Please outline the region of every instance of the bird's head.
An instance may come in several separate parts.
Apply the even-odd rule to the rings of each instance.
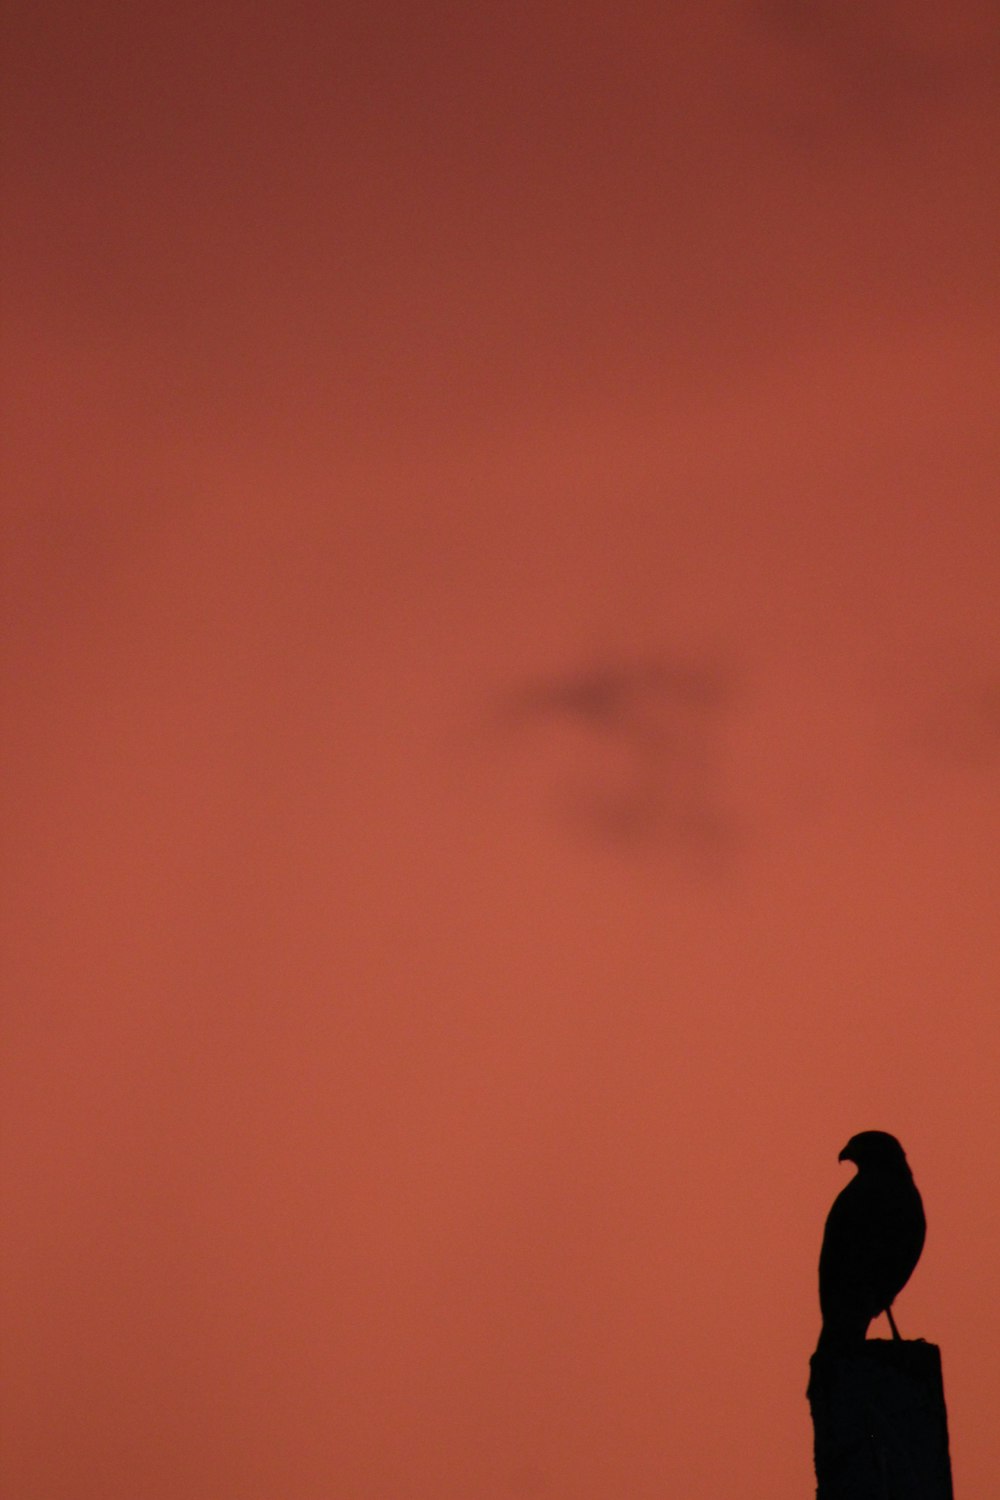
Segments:
[[[855,1134],[840,1153],[838,1160],[854,1162],[860,1170],[867,1168],[897,1168],[901,1165],[906,1167],[906,1158],[902,1147],[895,1137],[885,1132],[872,1130]]]

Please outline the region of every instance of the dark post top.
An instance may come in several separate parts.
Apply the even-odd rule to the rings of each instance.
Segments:
[[[849,1351],[819,1348],[812,1358],[808,1394],[813,1417],[817,1500],[953,1500],[946,1415],[940,1353],[936,1344],[901,1340],[865,1340]]]

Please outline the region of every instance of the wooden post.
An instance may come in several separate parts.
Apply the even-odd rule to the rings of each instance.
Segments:
[[[813,1418],[817,1500],[953,1500],[946,1413],[939,1347],[922,1341],[869,1340],[851,1351],[818,1349],[812,1358],[808,1394]]]

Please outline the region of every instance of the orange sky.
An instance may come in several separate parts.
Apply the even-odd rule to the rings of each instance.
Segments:
[[[1000,845],[997,268],[1000,26],[992,0],[529,4],[13,4],[5,15],[5,663],[3,1491],[18,1500],[775,1500],[812,1493],[806,1364],[818,1330],[815,1260],[846,1137],[873,1126],[901,1136],[928,1206],[928,1248],[897,1309],[903,1333],[942,1345],[957,1493],[987,1496],[1000,1483],[997,849]]]

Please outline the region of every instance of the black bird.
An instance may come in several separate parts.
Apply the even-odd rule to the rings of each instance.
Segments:
[[[912,1275],[924,1245],[926,1225],[922,1201],[900,1143],[890,1133],[867,1130],[852,1137],[838,1158],[857,1164],[858,1172],[836,1199],[827,1218],[819,1264],[819,1294],[823,1321],[819,1349],[848,1349],[864,1342],[870,1321],[885,1311],[895,1340],[900,1338],[891,1310],[892,1303]]]

